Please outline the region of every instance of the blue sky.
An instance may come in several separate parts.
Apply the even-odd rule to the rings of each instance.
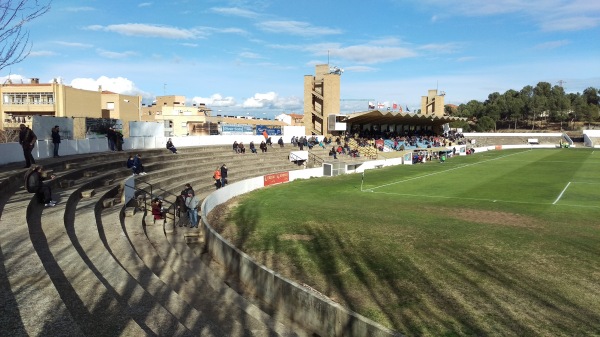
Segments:
[[[563,80],[566,92],[581,92],[588,87],[600,87],[600,1],[590,0],[453,0],[293,1],[273,0],[243,1],[180,0],[176,1],[55,0],[49,13],[28,24],[33,51],[25,61],[2,70],[0,78],[39,78],[42,83],[58,77],[67,85],[94,90],[101,84],[103,89],[126,94],[141,94],[146,103],[161,95],[184,95],[189,101],[206,103],[215,110],[229,111],[233,114],[274,115],[284,112],[303,113],[303,75],[314,75],[314,64],[328,63],[344,69],[341,81],[341,98],[351,100],[342,102],[342,112],[367,110],[365,99],[417,108],[429,88],[446,92],[446,103],[459,104],[474,99],[482,101],[493,91],[503,92],[544,81],[554,85]]]

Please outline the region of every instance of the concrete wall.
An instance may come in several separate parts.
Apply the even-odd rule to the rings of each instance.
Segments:
[[[218,190],[209,195],[202,204],[202,219],[206,246],[212,257],[224,266],[233,275],[239,277],[240,282],[257,294],[261,300],[275,312],[275,316],[280,315],[299,323],[322,336],[400,336],[400,334],[347,309],[332,301],[290,280],[283,278],[275,272],[258,264],[249,256],[232,245],[213,229],[207,221],[207,214],[215,207],[238,195],[262,188],[265,182],[262,176],[231,184]],[[323,176],[323,168],[289,171],[289,180],[304,179]]]
[[[596,148],[600,148],[600,144],[595,145],[594,142],[593,138],[600,138],[600,130],[584,130],[583,132],[584,140],[584,144],[587,146]]]
[[[528,137],[532,138],[541,137],[560,137],[564,134],[559,132],[557,133],[463,133],[465,138],[476,137]]]
[[[248,150],[249,141],[254,141],[257,148],[264,137],[260,135],[227,135],[223,136],[193,136],[171,137],[174,144],[177,148],[200,146],[223,145],[232,145],[234,141],[243,142]],[[108,151],[108,144],[106,138],[101,137],[96,139],[86,139],[64,140],[61,143],[59,153],[61,156]],[[166,148],[166,144],[168,137],[157,137],[147,136],[145,137],[130,137],[124,139],[123,150],[128,151],[139,149],[155,149]],[[17,143],[5,143],[0,145],[0,165],[18,162],[24,162],[23,152],[21,146]],[[46,137],[45,131],[42,131],[43,135],[37,143],[32,153],[35,159],[40,159],[52,157],[53,146],[50,139],[42,139]],[[280,136],[284,139],[286,149],[294,150],[290,142],[292,136],[304,135],[304,126],[298,127],[284,127],[284,135]],[[74,136],[77,136],[78,132],[84,132],[85,128],[85,118],[69,118],[66,120],[73,120],[72,125]],[[272,139],[275,147],[279,136],[274,136]],[[63,118],[52,118],[51,121],[63,121]],[[140,124],[144,124],[147,122],[130,122],[135,125]],[[50,122],[53,128],[55,122]],[[160,124],[152,122],[151,124]]]

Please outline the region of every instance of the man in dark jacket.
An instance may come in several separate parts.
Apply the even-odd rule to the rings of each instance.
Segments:
[[[44,203],[46,207],[51,207],[55,206],[56,202],[51,199],[51,189],[49,185],[45,185],[43,181],[48,179],[42,176],[41,172],[42,170],[42,166],[36,166],[31,170],[26,173],[25,178],[25,186],[28,192],[35,193],[39,200]],[[52,174],[49,179],[54,179],[56,177]]]
[[[20,124],[19,141],[23,149],[23,153],[25,158],[26,163],[25,168],[29,168],[33,164],[35,164],[35,161],[32,155],[32,150],[34,149],[37,138],[35,134],[30,128],[23,124]]]
[[[227,183],[227,179],[228,169],[226,165],[227,164],[223,164],[220,169],[221,173],[221,187],[224,187]]]
[[[61,139],[59,131],[59,126],[57,125],[55,125],[51,132],[52,140],[54,148],[53,149],[53,154],[54,158],[55,158],[59,157],[58,153],[59,149],[59,146],[61,142]]]
[[[115,151],[116,149],[116,145],[117,135],[113,128],[114,127],[109,127],[106,135],[108,142],[108,146],[111,151]]]
[[[145,175],[146,173],[142,164],[141,155],[142,154],[137,154],[134,158],[133,163],[133,167],[132,167],[134,175],[139,175],[137,174]]]

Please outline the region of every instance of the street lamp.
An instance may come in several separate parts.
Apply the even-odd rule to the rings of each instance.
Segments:
[[[127,103],[131,103],[135,105],[138,111],[138,120],[141,121],[141,109],[140,105],[133,102],[128,99],[124,99],[123,101]]]

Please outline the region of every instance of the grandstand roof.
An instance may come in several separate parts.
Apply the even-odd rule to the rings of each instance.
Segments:
[[[464,119],[464,118],[444,116],[437,116],[418,114],[407,112],[391,111],[369,110],[369,111],[353,113],[347,115],[348,119],[347,122],[354,124],[401,124],[424,125],[438,125]]]

